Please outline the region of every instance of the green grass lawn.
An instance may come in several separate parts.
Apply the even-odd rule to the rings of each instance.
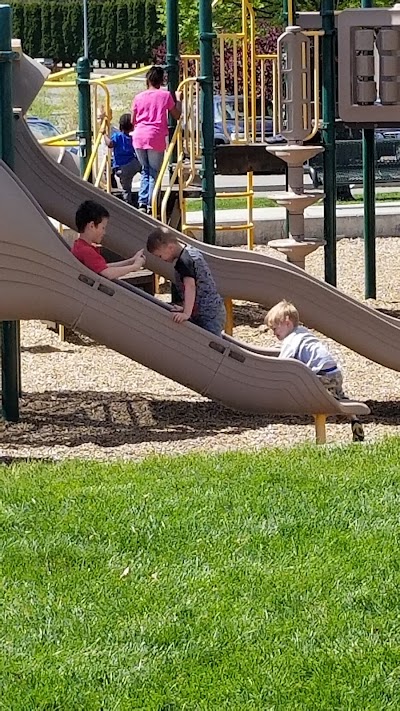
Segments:
[[[399,554],[400,442],[390,440],[376,447],[305,448],[256,454],[150,459],[142,463],[102,465],[97,463],[25,464],[1,467],[0,591],[1,679],[0,708],[9,711],[213,710],[308,711],[398,710],[400,705],[400,558]]]
[[[216,209],[222,210],[227,209],[236,210],[248,208],[246,198],[233,198],[216,198]],[[278,203],[275,201],[268,198],[260,197],[254,197],[254,208],[261,208],[278,207]],[[391,202],[400,201],[400,192],[395,192],[391,193],[376,193],[376,202]],[[202,199],[187,199],[187,212],[202,211]],[[338,204],[346,204],[350,206],[355,203],[359,203],[363,202],[363,195],[356,195],[352,201],[338,201]]]

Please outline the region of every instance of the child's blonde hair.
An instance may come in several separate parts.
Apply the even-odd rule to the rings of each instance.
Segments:
[[[290,320],[295,328],[299,325],[299,313],[295,306],[290,301],[282,300],[270,309],[264,321],[264,322],[270,329],[288,319]]]

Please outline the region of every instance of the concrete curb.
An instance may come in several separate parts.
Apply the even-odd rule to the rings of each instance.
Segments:
[[[284,237],[286,213],[285,208],[255,208],[253,212],[255,231],[255,244],[265,244],[270,240]],[[363,204],[355,206],[339,205],[337,209],[337,235],[348,238],[363,238]],[[376,205],[376,237],[391,237],[400,235],[400,202],[393,202]],[[309,207],[305,212],[305,233],[308,238],[319,239],[323,238],[323,205]],[[247,217],[247,210],[217,210],[216,217],[217,225],[234,225],[245,224]],[[224,246],[234,246],[246,244],[246,230],[238,230],[233,231],[223,230],[217,231],[217,244]],[[202,212],[187,212],[187,223],[198,228],[202,223]],[[201,239],[202,229],[193,229],[194,237]]]

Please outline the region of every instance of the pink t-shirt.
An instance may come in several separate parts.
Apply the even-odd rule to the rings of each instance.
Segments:
[[[134,147],[140,149],[151,149],[162,152],[166,149],[166,137],[168,134],[168,111],[172,109],[175,105],[174,99],[170,92],[160,89],[152,88],[138,94],[133,100],[132,111],[135,115],[135,123],[132,138]]]

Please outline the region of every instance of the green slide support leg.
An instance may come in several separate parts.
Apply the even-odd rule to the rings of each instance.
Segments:
[[[12,31],[12,11],[10,5],[0,5],[0,156],[12,169],[14,162],[14,140],[12,94],[12,62],[14,58],[11,45]],[[7,321],[2,323],[0,349],[1,353],[2,389],[2,411],[6,420],[16,422],[19,418],[20,362],[19,327],[18,322]]]

